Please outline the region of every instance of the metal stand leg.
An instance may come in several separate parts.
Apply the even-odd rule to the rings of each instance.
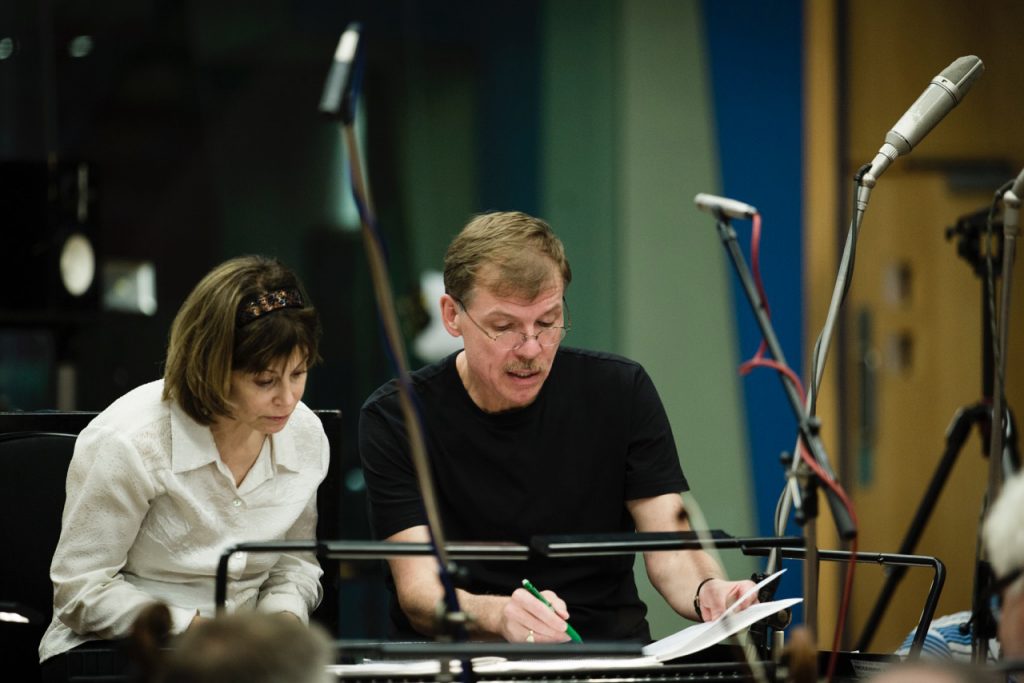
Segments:
[[[938,498],[948,478],[973,425],[977,423],[983,427],[987,423],[990,408],[982,403],[968,407],[959,409],[947,430],[946,447],[939,464],[917,509],[911,525],[898,550],[899,554],[908,555],[913,553],[927,524]],[[889,569],[885,583],[872,611],[865,624],[856,645],[856,649],[863,652],[868,650],[872,638],[880,623],[896,589],[906,572],[906,566],[894,566]]]

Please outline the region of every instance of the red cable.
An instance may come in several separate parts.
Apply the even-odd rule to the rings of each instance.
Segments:
[[[773,369],[789,378],[794,385],[800,398],[801,403],[805,403],[806,399],[804,390],[800,379],[793,370],[786,365],[774,360],[755,357],[741,364],[739,369],[739,373],[745,376],[754,369],[761,367]]]
[[[755,285],[767,315],[770,319],[770,309],[760,273],[760,259],[759,254],[760,248],[761,226],[761,217],[759,213],[755,213],[752,219],[751,250],[752,260],[752,268],[755,280]]]
[[[760,259],[761,217],[759,213],[755,213],[752,218],[751,251],[752,269],[756,288],[766,315],[770,320],[771,314],[760,271]],[[767,348],[766,340],[762,339],[754,356],[749,362],[752,366],[745,368],[746,364],[740,366],[741,375],[747,374],[757,363],[752,362],[762,359]]]
[[[851,552],[832,648],[827,671],[827,681],[832,681],[851,596],[857,556],[857,541],[856,536],[850,543]],[[767,345],[763,338],[754,356],[739,366],[739,373],[744,376],[758,367],[764,367],[776,370],[791,381],[799,393],[801,402],[805,402],[805,392],[799,376],[790,368],[782,363],[764,357]],[[770,320],[770,308],[760,272],[761,215],[755,213],[752,220],[751,249],[752,269],[756,288],[766,315]],[[828,475],[800,443],[798,447],[799,456],[826,485],[835,492],[850,515],[855,528],[858,526],[855,512],[852,502],[841,485]]]

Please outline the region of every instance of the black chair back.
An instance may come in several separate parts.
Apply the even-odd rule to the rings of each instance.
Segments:
[[[5,622],[0,637],[9,649],[4,658],[4,670],[30,676],[38,667],[36,649],[52,614],[53,589],[49,577],[49,565],[60,534],[65,492],[66,473],[73,453],[76,436],[72,434],[43,432],[18,432],[0,435],[0,603],[6,603],[6,609],[32,618],[33,623]]]
[[[26,432],[0,435],[0,601],[12,601],[24,604],[39,612],[48,622],[52,612],[52,585],[49,579],[49,565],[59,537],[65,492],[66,473],[73,453],[76,436],[71,434]]]

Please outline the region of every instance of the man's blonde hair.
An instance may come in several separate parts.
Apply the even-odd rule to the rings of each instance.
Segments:
[[[547,286],[551,285],[553,265],[561,277],[563,286],[568,287],[572,277],[571,269],[562,243],[544,220],[520,212],[491,212],[475,216],[452,241],[446,253],[444,264],[444,280],[446,293],[467,305],[475,287],[483,287],[498,296],[518,296],[531,301]],[[493,270],[482,272],[489,265]]]

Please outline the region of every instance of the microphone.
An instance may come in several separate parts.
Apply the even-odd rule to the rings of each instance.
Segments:
[[[958,58],[932,80],[926,89],[885,136],[885,141],[867,172],[862,178],[862,183],[870,189],[878,178],[897,157],[909,153],[927,133],[961,101],[975,81],[984,72],[984,65],[977,56],[970,55]]]
[[[695,196],[694,201],[698,209],[718,216],[719,214],[733,218],[745,219],[751,218],[758,213],[756,208],[748,204],[724,197],[704,193],[700,193]]]
[[[358,55],[361,27],[359,23],[351,23],[341,36],[325,83],[319,107],[320,111],[334,118],[339,118],[345,126],[351,124],[355,117],[354,104],[355,94],[357,90],[356,83],[358,76],[355,62]]]
[[[1010,190],[1016,197],[1021,198],[1022,194],[1024,191],[1024,171],[1023,169],[1015,180]]]
[[[1019,218],[1022,199],[1024,199],[1024,170],[1022,170],[1015,180],[1011,188],[1003,195],[1004,209],[1003,221],[1004,235],[1016,236],[1019,228]]]

